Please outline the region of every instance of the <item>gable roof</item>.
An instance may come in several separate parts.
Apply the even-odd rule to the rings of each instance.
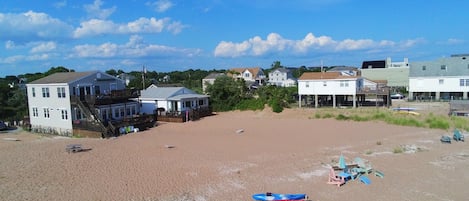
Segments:
[[[184,87],[149,87],[146,89],[141,91],[141,95],[140,98],[144,99],[165,100],[179,100],[187,98],[198,98],[209,97],[205,95],[196,94],[198,93]]]
[[[288,73],[291,71],[289,69],[283,68],[278,68],[270,72],[272,73],[276,71],[278,71],[282,73]]]
[[[69,83],[77,80],[83,77],[85,77],[98,72],[99,71],[91,71],[87,72],[59,72],[31,82],[28,84],[42,84],[61,83]]]
[[[246,70],[247,70],[254,76],[252,77],[257,77],[259,73],[261,70],[261,68],[259,67],[255,67],[251,68],[234,68],[230,69],[230,71],[239,72],[237,73],[242,73]]]
[[[211,73],[204,78],[202,79],[215,79],[222,76],[227,76],[223,73]]]
[[[357,71],[359,70],[355,67],[343,66],[337,66],[333,67],[330,69],[326,71],[330,72],[346,71]]]
[[[297,79],[300,80],[313,80],[332,79],[345,79],[358,78],[355,76],[345,76],[343,75],[339,72],[305,72]]]

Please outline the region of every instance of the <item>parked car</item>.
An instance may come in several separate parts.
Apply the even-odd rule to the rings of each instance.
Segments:
[[[8,128],[6,124],[2,121],[0,121],[0,130],[7,130]]]
[[[405,98],[405,96],[399,93],[395,93],[397,94],[392,94],[391,97],[393,99],[401,99]]]

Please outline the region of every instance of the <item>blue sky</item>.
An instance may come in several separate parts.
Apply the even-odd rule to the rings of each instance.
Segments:
[[[469,30],[467,26],[469,1],[449,0],[395,0],[391,1],[359,0],[237,0],[230,1],[216,0],[132,0],[125,1],[93,0],[43,0],[39,1],[21,0],[5,0],[0,2],[0,77],[28,73],[43,72],[54,66],[64,66],[78,71],[120,69],[127,71],[141,70],[143,65],[149,70],[160,72],[193,69],[226,69],[236,67],[256,67],[269,68],[274,61],[280,61],[283,66],[318,66],[322,63],[326,66],[337,65],[360,66],[363,60],[380,60],[390,57],[395,61],[402,61],[405,56],[411,61],[432,60],[454,54],[469,53]]]

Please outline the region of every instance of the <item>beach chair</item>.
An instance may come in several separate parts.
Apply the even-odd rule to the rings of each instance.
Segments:
[[[464,141],[464,135],[462,135],[460,131],[458,129],[454,129],[453,135],[453,139],[457,142],[458,141]]]
[[[449,136],[445,135],[443,135],[440,139],[441,142],[443,143],[447,143],[451,144],[451,138]]]
[[[357,157],[354,159],[354,163],[357,164],[357,167],[353,168],[353,171],[358,173],[359,174],[368,174],[373,171],[373,169],[371,165],[368,161],[366,161],[359,157]]]
[[[328,182],[327,182],[328,184],[337,185],[339,187],[344,184],[345,184],[345,177],[341,177],[337,175],[336,175],[335,171],[331,166],[330,171],[328,177]]]

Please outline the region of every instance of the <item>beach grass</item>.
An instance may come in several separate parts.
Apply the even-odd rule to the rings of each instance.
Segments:
[[[396,125],[427,128],[436,129],[448,130],[452,128],[457,128],[462,130],[469,131],[469,119],[462,117],[453,117],[442,115],[436,115],[432,113],[416,115],[396,112],[385,108],[362,108],[340,109],[342,110],[331,108],[317,109],[312,118],[321,119],[332,118],[343,121],[355,121],[359,122],[366,121],[380,121],[395,125]]]

